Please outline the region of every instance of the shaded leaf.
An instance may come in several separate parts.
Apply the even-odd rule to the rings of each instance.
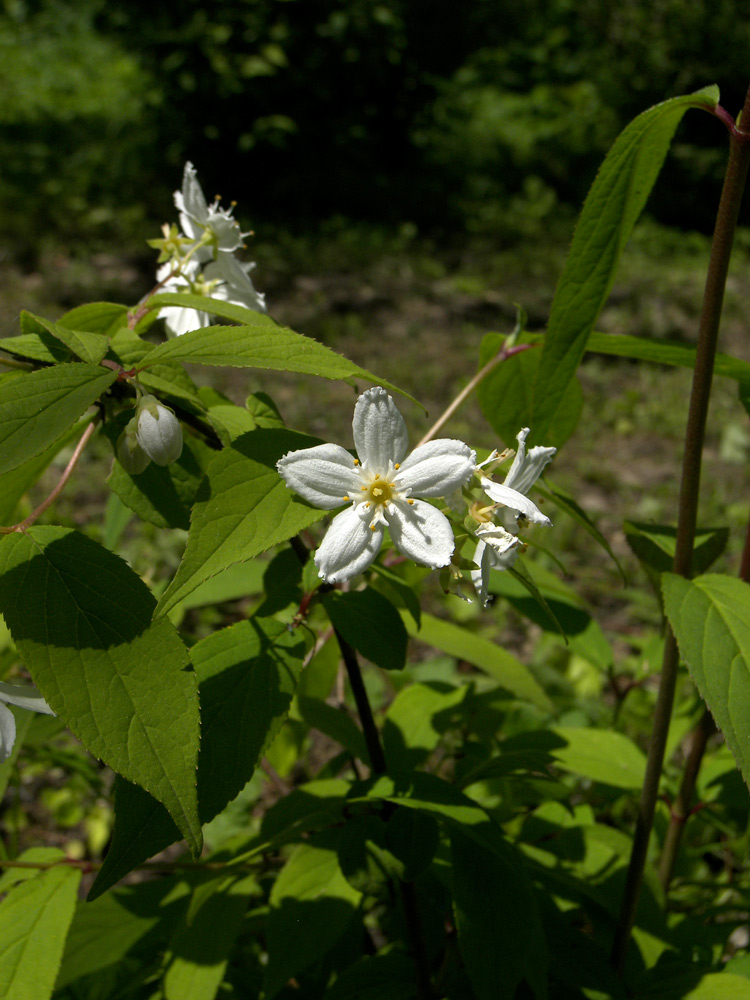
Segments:
[[[370,587],[361,590],[345,592],[333,591],[322,595],[322,602],[333,625],[346,641],[363,656],[384,669],[402,670],[405,664],[408,636],[400,615],[387,598]]]
[[[198,769],[198,795],[200,823],[208,823],[239,793],[252,776],[263,752],[274,738],[288,712],[307,648],[305,638],[274,619],[249,619],[212,634],[191,647],[191,655],[200,686],[202,729]],[[138,787],[119,780],[116,787],[113,841],[89,897],[95,898],[139,864],[180,838],[180,833],[162,805]]]
[[[156,602],[147,587],[125,562],[85,536],[66,528],[34,527],[23,534],[5,535],[0,542],[0,607],[21,655],[49,706],[75,732],[90,752],[128,779],[138,783],[165,804],[195,852],[201,841],[195,785],[199,732],[197,685],[186,649],[168,619],[150,620]]]

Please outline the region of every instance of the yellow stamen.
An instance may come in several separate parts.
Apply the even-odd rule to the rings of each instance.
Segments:
[[[344,501],[349,501],[351,498],[349,496],[345,496],[341,499]]]
[[[353,463],[356,467],[357,466],[360,464],[358,459],[356,458],[353,459]]]
[[[376,526],[374,523],[370,525],[370,530],[374,532],[375,532],[376,528]]]
[[[394,469],[397,470],[400,468],[400,463],[396,463],[394,466]]]
[[[415,501],[412,499],[407,499],[407,503],[411,505],[413,505]]]

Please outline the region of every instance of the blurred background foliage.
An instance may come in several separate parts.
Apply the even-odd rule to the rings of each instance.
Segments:
[[[602,155],[628,120],[656,101],[717,82],[726,108],[737,110],[745,91],[750,22],[738,0],[472,0],[234,0],[107,3],[103,0],[4,0],[0,17],[0,209],[3,218],[0,252],[31,259],[45,242],[122,241],[123,248],[142,238],[145,218],[160,218],[186,159],[193,159],[208,192],[241,197],[240,219],[303,232],[334,216],[393,225],[406,224],[447,241],[468,231],[510,246],[529,235],[539,236],[564,206],[579,206]],[[719,125],[707,116],[693,115],[675,145],[673,166],[651,203],[661,222],[709,228],[725,153]]]

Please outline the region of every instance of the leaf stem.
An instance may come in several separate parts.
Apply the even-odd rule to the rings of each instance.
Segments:
[[[62,492],[71,476],[87,444],[101,420],[101,416],[96,414],[84,431],[67,465],[54,489],[30,515],[22,521],[9,527],[0,527],[0,534],[7,534],[17,532],[22,532],[35,523],[39,516],[52,505]]]
[[[690,575],[697,517],[702,453],[708,407],[724,293],[737,219],[750,163],[750,146],[747,133],[737,130],[730,134],[729,157],[714,230],[700,321],[696,357],[685,438],[676,543],[673,571],[686,577]],[[652,733],[633,844],[620,913],[613,940],[611,964],[622,974],[641,887],[655,811],[679,666],[679,652],[671,629],[668,625],[659,687],[652,726]],[[750,86],[745,98],[741,121],[750,121]]]
[[[493,369],[510,357],[536,346],[535,344],[519,344],[504,348],[479,370],[455,398],[418,443],[416,447],[423,445],[432,439],[436,434],[449,420],[481,382],[488,376]]]

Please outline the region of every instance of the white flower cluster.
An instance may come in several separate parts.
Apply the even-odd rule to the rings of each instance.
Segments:
[[[165,466],[177,460],[181,455],[183,444],[181,425],[172,410],[162,404],[153,395],[142,395],[137,404],[135,413],[120,436],[117,445],[117,455],[124,469],[132,475],[143,472],[151,461],[160,466]]]
[[[321,579],[330,583],[341,583],[366,570],[377,556],[388,528],[393,545],[401,554],[422,565],[437,569],[452,564],[456,545],[453,527],[447,516],[426,500],[449,498],[452,507],[457,491],[467,490],[475,548],[470,575],[482,604],[487,602],[490,570],[508,568],[524,548],[518,533],[527,523],[550,524],[549,520],[526,495],[553,456],[555,448],[534,447],[526,451],[527,427],[518,434],[518,451],[503,484],[497,483],[487,475],[486,469],[504,458],[496,452],[478,466],[475,452],[462,442],[454,439],[432,440],[409,453],[407,428],[391,396],[383,389],[375,386],[361,395],[354,408],[353,435],[358,458],[339,445],[325,444],[288,453],[276,465],[287,486],[316,507],[332,510],[347,503],[347,508],[336,515],[314,557]],[[481,501],[467,489],[476,475],[484,493]]]
[[[181,234],[173,227],[164,226],[164,239],[148,241],[161,249],[164,262],[157,272],[157,279],[164,293],[189,293],[213,298],[261,312],[266,310],[264,295],[257,292],[249,276],[255,263],[240,263],[233,253],[243,245],[243,239],[249,233],[242,233],[231,209],[222,209],[218,199],[208,205],[196,175],[195,169],[189,161],[184,168],[182,188],[174,193],[175,205],[179,213]],[[209,325],[211,316],[201,309],[170,306],[162,309],[159,314],[171,335],[176,336]]]
[[[12,685],[0,682],[0,764],[7,760],[11,753],[16,737],[16,725],[13,713],[7,708],[8,704],[49,715],[54,714],[35,687],[29,686]]]

